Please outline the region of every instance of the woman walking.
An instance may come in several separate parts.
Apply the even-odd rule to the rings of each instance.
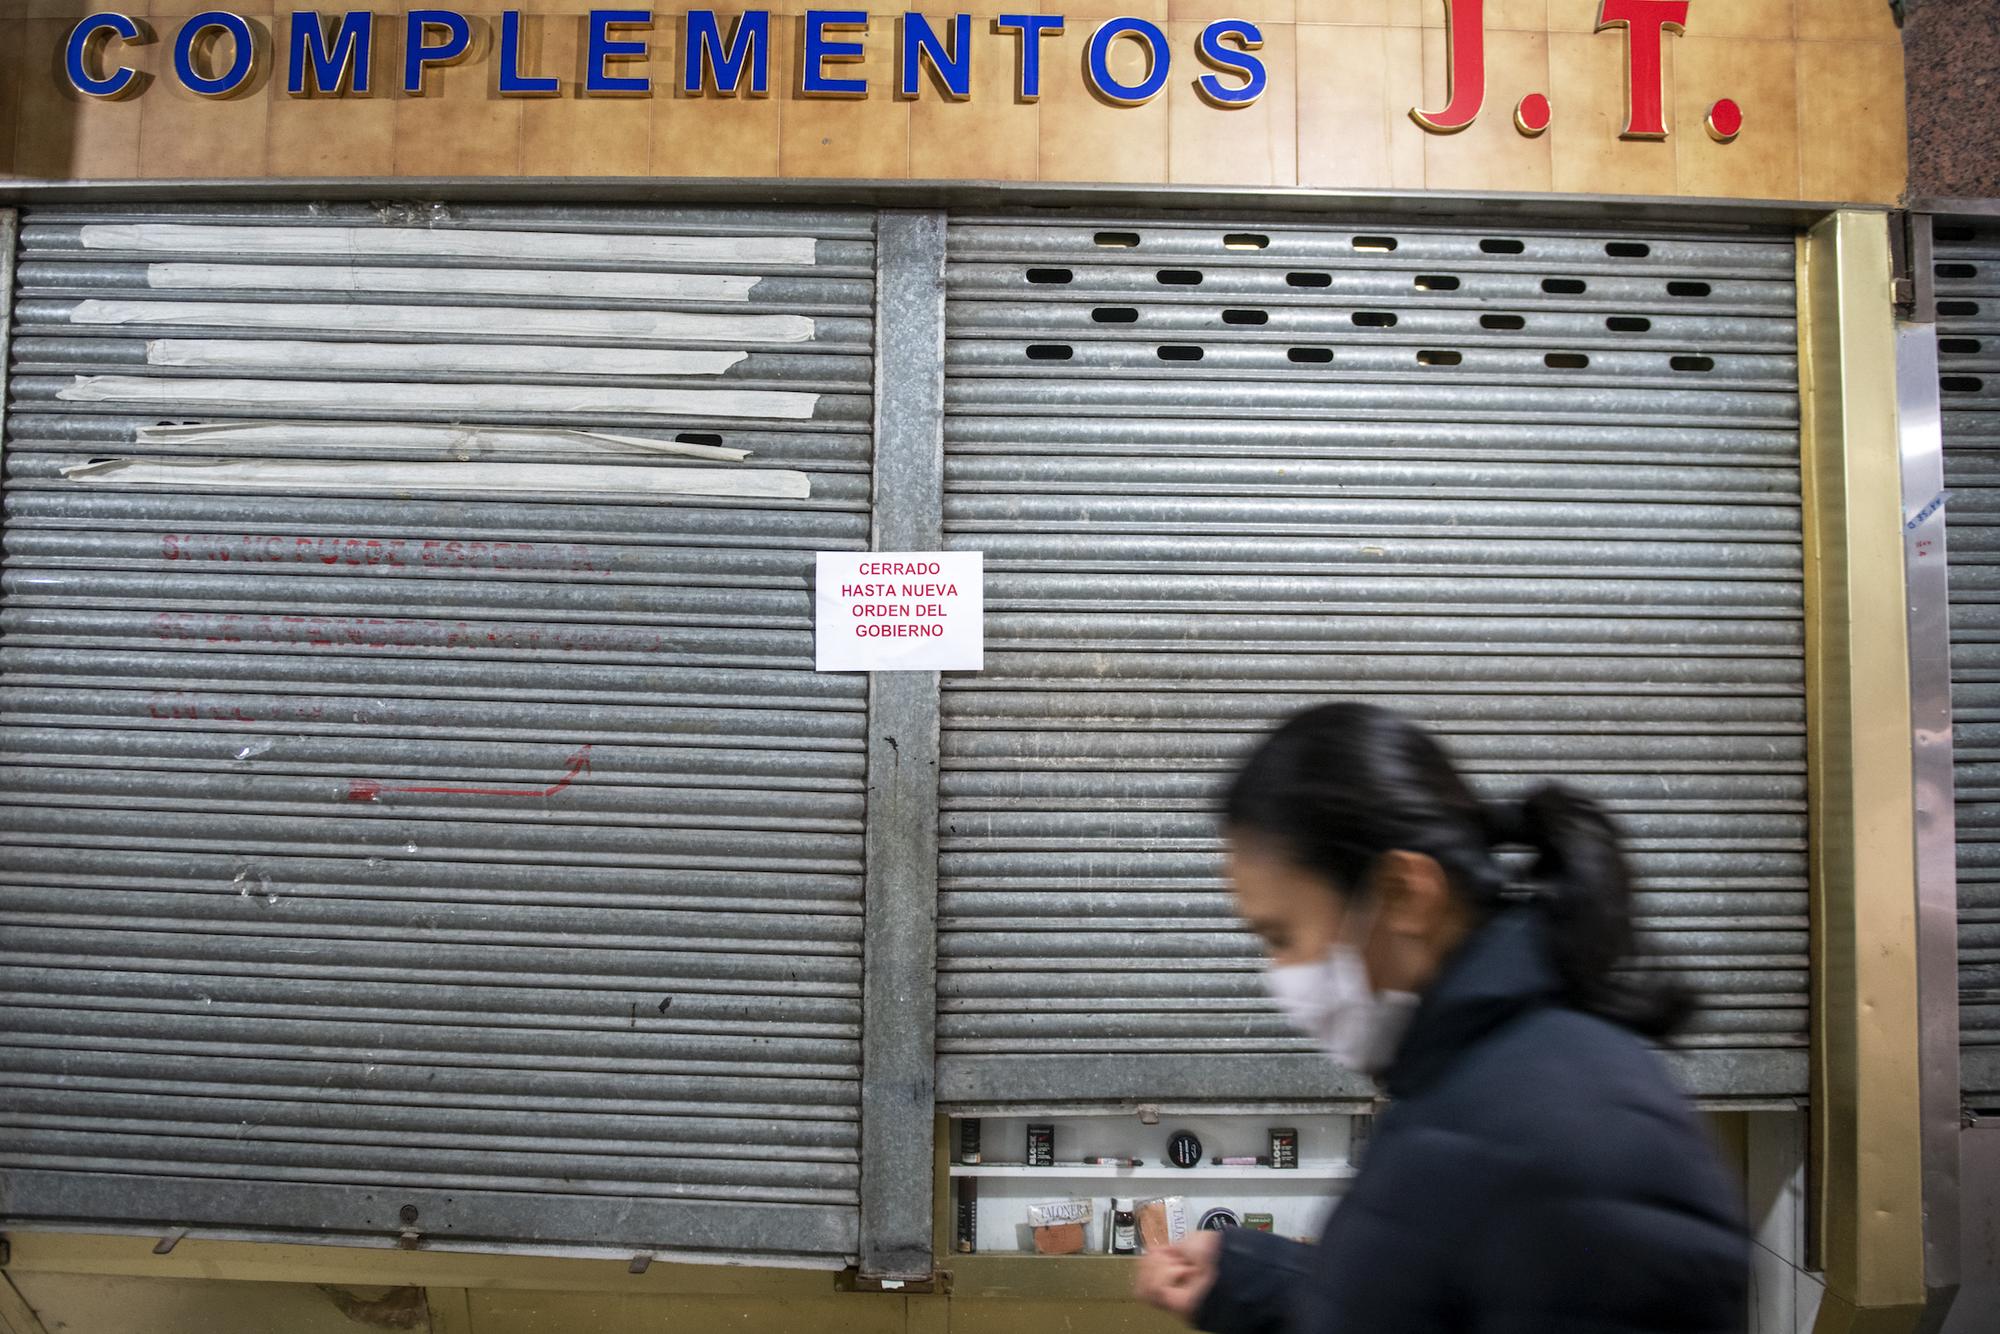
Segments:
[[[1694,1112],[1647,1041],[1671,1032],[1689,1008],[1681,992],[1641,988],[1612,970],[1633,948],[1631,877],[1613,824],[1594,802],[1555,785],[1513,808],[1483,806],[1427,732],[1381,708],[1338,703],[1299,714],[1264,741],[1236,777],[1224,801],[1230,877],[1241,915],[1266,945],[1270,988],[1284,1014],[1335,1062],[1376,1077],[1389,1099],[1364,1163],[1315,1247],[1249,1231],[1203,1233],[1141,1259],[1138,1296],[1217,1334],[1741,1334],[1748,1273],[1748,1246],[1736,1196]],[[1524,876],[1511,882],[1495,852],[1513,847],[1533,853]]]

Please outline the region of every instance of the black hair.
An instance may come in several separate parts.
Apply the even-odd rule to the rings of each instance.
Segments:
[[[1678,985],[1644,985],[1616,968],[1633,953],[1632,903],[1635,884],[1614,821],[1595,801],[1558,784],[1543,785],[1518,804],[1485,804],[1471,791],[1440,744],[1426,730],[1387,709],[1359,703],[1333,703],[1302,711],[1276,729],[1248,757],[1225,792],[1222,814],[1227,829],[1267,838],[1289,861],[1321,875],[1341,894],[1360,893],[1375,862],[1392,849],[1423,853],[1441,865],[1453,889],[1484,918],[1519,899],[1538,905],[1548,916],[1553,955],[1570,1005],[1656,1038],[1672,1032],[1692,1009],[1692,997]],[[1506,846],[1524,846],[1535,854],[1524,877],[1510,880],[1495,852]]]

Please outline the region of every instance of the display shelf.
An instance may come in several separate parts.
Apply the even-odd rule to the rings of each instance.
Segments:
[[[952,1178],[1035,1178],[1055,1181],[1107,1179],[1139,1181],[1170,1181],[1197,1186],[1202,1181],[1257,1181],[1280,1183],[1289,1180],[1348,1180],[1358,1171],[1350,1165],[1302,1163],[1297,1169],[1280,1169],[1257,1166],[1206,1166],[1189,1169],[1150,1165],[1135,1168],[1093,1165],[1041,1167],[1022,1164],[950,1164],[949,1173]]]
[[[1075,1282],[1117,1286],[1120,1265],[1088,1264],[1108,1247],[1106,1221],[1115,1198],[1180,1197],[1192,1226],[1212,1209],[1269,1216],[1276,1236],[1317,1236],[1358,1172],[1349,1162],[1354,1146],[1352,1117],[1338,1113],[1288,1111],[1281,1114],[1191,1113],[1150,1122],[1109,1115],[981,1117],[974,1148],[983,1147],[983,1162],[942,1162],[938,1169],[946,1179],[947,1234],[955,1257],[1019,1266],[1022,1282],[1035,1268],[1077,1276]],[[1090,1200],[1094,1210],[1083,1256],[1036,1255],[1027,1212],[1035,1205],[1061,1199]],[[1274,1128],[1294,1130],[1298,1168],[1215,1164],[1212,1156],[1268,1156]],[[1030,1127],[1051,1126],[1055,1162],[1047,1166],[1029,1166]],[[1182,1132],[1196,1137],[1203,1145],[1198,1165],[1180,1169],[1166,1156]],[[964,1140],[964,1121],[951,1121],[940,1141],[941,1156],[955,1159]],[[1085,1162],[1099,1156],[1144,1159],[1136,1168]],[[955,1250],[963,1230],[970,1230],[974,1251]]]

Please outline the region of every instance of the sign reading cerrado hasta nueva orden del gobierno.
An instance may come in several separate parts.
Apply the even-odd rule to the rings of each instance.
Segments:
[[[255,86],[267,59],[293,96],[371,96],[377,91],[376,50],[385,28],[401,25],[400,89],[405,96],[426,96],[426,72],[473,58],[476,23],[494,24],[490,59],[494,92],[506,97],[559,97],[564,82],[529,59],[524,33],[535,17],[509,9],[488,20],[437,7],[381,17],[370,11],[297,11],[272,21],[219,9],[193,15],[172,36],[172,78],[201,97],[228,98]],[[871,18],[866,10],[809,10],[799,18],[798,96],[864,98],[878,91],[856,71],[871,23],[896,24],[895,97],[918,98],[926,84],[948,101],[970,101],[974,58],[1010,61],[1017,99],[1036,101],[1044,83],[1043,43],[1069,26],[1058,14],[1002,15],[976,26],[972,16]],[[655,33],[656,15],[647,9],[605,8],[580,16],[583,38],[578,96],[649,96],[656,90],[644,66],[657,39],[678,42],[680,95],[762,97],[771,93],[773,14],[765,9],[726,15],[707,9],[688,10],[670,39]],[[1667,137],[1663,59],[1668,37],[1686,32],[1692,0],[1600,0],[1595,31],[1624,45],[1627,97],[1621,138],[1659,139]],[[1139,106],[1161,95],[1174,75],[1178,56],[1162,25],[1129,15],[1100,21],[1091,29],[1080,74],[1096,96],[1115,105]],[[121,59],[122,49],[159,40],[146,20],[107,10],[84,18],[68,32],[63,65],[72,88],[88,98],[117,99],[140,95],[151,81]],[[1428,131],[1446,135],[1472,126],[1487,106],[1484,0],[1439,0],[1445,11],[1447,94],[1442,108],[1411,107],[1410,116]],[[1206,101],[1224,110],[1252,106],[1264,96],[1269,82],[1258,24],[1224,17],[1201,26],[1192,46],[1193,86]],[[1537,137],[1549,128],[1556,110],[1544,91],[1529,89],[1513,103],[1513,125],[1522,136]],[[1719,95],[1705,114],[1705,130],[1720,143],[1732,142],[1744,127],[1741,108]],[[1144,58],[1127,76],[1112,68],[1118,44],[1134,43]],[[289,24],[282,41],[262,25]]]

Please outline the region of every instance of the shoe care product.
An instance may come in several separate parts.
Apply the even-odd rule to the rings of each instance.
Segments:
[[[1137,1204],[1137,1223],[1142,1249],[1156,1250],[1183,1240],[1188,1230],[1186,1203],[1183,1197],[1172,1196],[1141,1201]]]
[[[1110,1252],[1115,1255],[1132,1255],[1138,1253],[1139,1237],[1134,1205],[1130,1199],[1116,1199],[1112,1200]]]
[[[977,1180],[967,1178],[958,1181],[956,1249],[960,1254],[971,1254],[977,1250]]]
[[[1093,1203],[1089,1200],[1067,1200],[1028,1206],[1028,1220],[1032,1230],[1036,1253],[1046,1255],[1068,1255],[1083,1252],[1085,1245],[1085,1229],[1093,1217]]]

